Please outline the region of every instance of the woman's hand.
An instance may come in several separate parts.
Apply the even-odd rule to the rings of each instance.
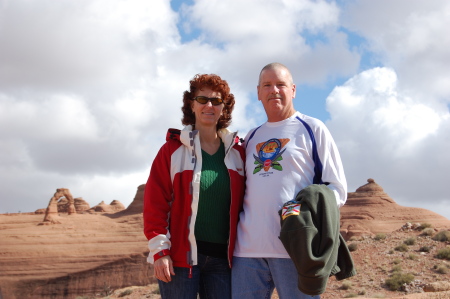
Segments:
[[[154,269],[155,277],[160,280],[167,283],[171,281],[171,274],[175,275],[173,264],[171,257],[167,255],[155,261],[154,265]]]

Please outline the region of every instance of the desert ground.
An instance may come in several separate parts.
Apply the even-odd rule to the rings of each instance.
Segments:
[[[105,298],[160,298],[152,266],[146,262],[147,251],[147,241],[143,233],[142,214],[142,185],[140,185],[133,203],[127,208],[118,212],[108,210],[108,205],[102,203],[102,209],[92,209],[71,214],[59,211],[53,215],[52,222],[44,222],[44,214],[28,213],[0,214],[0,299],[53,298],[82,299]],[[428,210],[398,206],[371,178],[368,183],[349,195],[347,203],[341,210],[341,231],[351,252],[358,275],[339,282],[332,276],[321,299],[348,298],[406,298],[411,299],[440,298],[450,298],[450,259],[439,257],[440,250],[450,250],[450,240],[435,240],[436,234],[450,231],[450,220]],[[393,290],[388,286],[398,275],[408,277],[408,282]],[[272,299],[278,298],[275,290]]]
[[[0,214],[0,290],[3,295],[2,299],[17,298],[60,298],[51,296],[61,292],[67,294],[66,298],[76,298],[76,291],[82,295],[92,293],[96,290],[103,290],[112,287],[124,286],[137,284],[144,285],[155,281],[151,274],[152,268],[145,262],[146,252],[146,239],[142,232],[142,215],[127,215],[116,218],[106,214],[88,214],[62,215],[58,217],[59,224],[41,225],[44,215],[36,215],[31,214]]]
[[[0,287],[4,294],[2,298],[28,298],[11,296],[8,290],[14,290],[14,285],[27,288],[31,298],[53,298],[41,296],[39,291],[53,279],[59,277],[76,276],[76,273],[86,273],[79,281],[79,285],[97,285],[96,292],[90,292],[87,287],[79,287],[80,293],[66,298],[160,298],[150,265],[145,263],[146,247],[146,240],[142,233],[141,215],[134,215],[114,218],[100,214],[86,214],[60,217],[60,225],[38,225],[42,219],[43,215],[23,214],[2,214],[0,218],[1,241],[0,246]],[[352,254],[358,274],[346,280],[336,281],[333,277],[329,280],[326,292],[322,295],[322,299],[359,297],[366,298],[450,298],[450,287],[444,292],[424,293],[426,286],[438,283],[445,288],[445,283],[450,284],[450,261],[436,258],[438,250],[450,246],[450,242],[433,241],[432,236],[424,236],[422,231],[410,229],[405,230],[400,227],[391,233],[385,233],[385,240],[374,237],[354,237],[346,243],[356,247]],[[136,271],[142,278],[135,280],[131,278],[124,284],[104,285],[95,278],[97,274],[89,275],[89,268],[94,274],[96,269],[114,261],[118,261],[115,269],[117,276],[110,278],[122,281],[126,276],[126,271]],[[401,272],[414,274],[414,280],[408,287],[398,291],[391,291],[385,286],[385,282],[392,274],[395,268],[401,268]],[[415,239],[414,244],[407,246],[409,251],[403,252],[394,249],[410,237]],[[430,252],[420,252],[422,247],[428,247]],[[276,292],[272,298],[278,298]]]
[[[352,254],[358,273],[355,277],[337,282],[333,277],[329,279],[326,292],[320,297],[324,299],[345,298],[393,298],[416,299],[450,299],[450,261],[436,258],[436,253],[441,249],[449,246],[450,242],[433,241],[431,236],[422,236],[422,231],[401,229],[386,235],[386,239],[378,240],[372,237],[358,238],[347,243],[356,244],[357,248]],[[126,298],[130,299],[147,298],[161,298],[158,294],[158,288],[156,284],[143,287],[132,287],[116,290],[103,298]],[[398,291],[391,291],[385,285],[385,281],[390,278],[396,268],[401,268],[402,273],[411,273],[415,279],[405,287]],[[409,245],[407,252],[396,251],[394,248],[411,238],[416,238],[415,245]],[[429,252],[425,253],[419,250],[424,247],[432,248]],[[443,291],[435,292],[424,292],[428,290],[438,290],[439,286]],[[278,299],[276,292],[271,299]],[[434,289],[429,287],[434,285]]]

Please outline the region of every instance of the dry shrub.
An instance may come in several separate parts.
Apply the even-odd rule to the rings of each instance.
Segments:
[[[422,223],[418,228],[418,230],[423,231],[421,230],[427,229],[432,227],[433,226],[429,223]]]
[[[394,259],[392,262],[393,264],[397,264],[396,265],[401,263],[402,261],[403,260],[396,258],[398,259]]]
[[[436,235],[432,237],[433,240],[443,242],[450,241],[450,231],[441,231],[436,234]]]
[[[380,233],[378,233],[374,238],[374,240],[378,240],[377,241],[386,239],[386,234]]]
[[[419,252],[430,252],[431,250],[432,249],[428,246],[422,246],[419,250]]]
[[[436,256],[437,258],[442,259],[450,260],[450,247],[446,247],[448,248],[443,248],[439,250]]]
[[[396,272],[389,278],[385,281],[386,285],[391,291],[395,291],[399,290],[402,285],[406,283],[407,284],[413,281],[415,276],[409,273],[404,273]]]
[[[128,289],[124,291],[119,294],[118,297],[124,297],[128,295],[130,295],[134,292],[133,291],[132,289]]]
[[[413,260],[413,261],[418,259],[417,255],[413,254],[409,254],[408,259]]]
[[[392,270],[393,273],[401,273],[402,271],[402,269],[400,265],[397,265],[393,267]]]
[[[404,239],[404,244],[409,245],[407,246],[415,245],[416,241],[416,238],[412,237],[409,238],[405,240]]]
[[[423,236],[432,236],[435,232],[436,231],[432,228],[427,228],[423,230],[421,234]]]
[[[346,281],[344,282],[343,282],[340,288],[340,289],[344,290],[348,290],[352,288],[352,283],[350,281]]]
[[[437,265],[436,271],[437,273],[442,274],[447,274],[449,270],[449,268],[445,265],[439,265],[438,267]]]
[[[348,248],[350,252],[356,251],[358,247],[359,246],[355,243],[352,243],[348,245]]]
[[[404,242],[403,244],[401,244],[394,248],[397,251],[403,252],[407,252],[409,250],[408,247]]]

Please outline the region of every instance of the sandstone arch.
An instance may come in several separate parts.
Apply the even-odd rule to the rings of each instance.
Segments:
[[[73,196],[72,195],[69,189],[65,188],[58,188],[53,196],[50,200],[48,206],[46,210],[45,215],[43,222],[46,223],[60,223],[53,217],[58,215],[58,207],[57,205],[59,200],[63,197],[65,197],[68,201],[68,211],[67,211],[69,215],[76,213]]]

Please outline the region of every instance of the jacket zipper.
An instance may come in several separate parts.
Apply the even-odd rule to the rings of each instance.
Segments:
[[[231,231],[231,210],[233,203],[233,196],[232,179],[230,175],[228,167],[227,166],[227,171],[229,176],[230,186],[229,185],[230,191],[230,207],[229,218],[230,222],[229,227],[229,234],[227,248],[227,258],[230,269],[231,267],[231,262],[230,251]],[[228,154],[231,149],[235,144],[235,139],[237,134],[235,131],[232,136],[232,140],[231,145],[229,145],[227,150],[225,153],[225,159],[226,159]]]

